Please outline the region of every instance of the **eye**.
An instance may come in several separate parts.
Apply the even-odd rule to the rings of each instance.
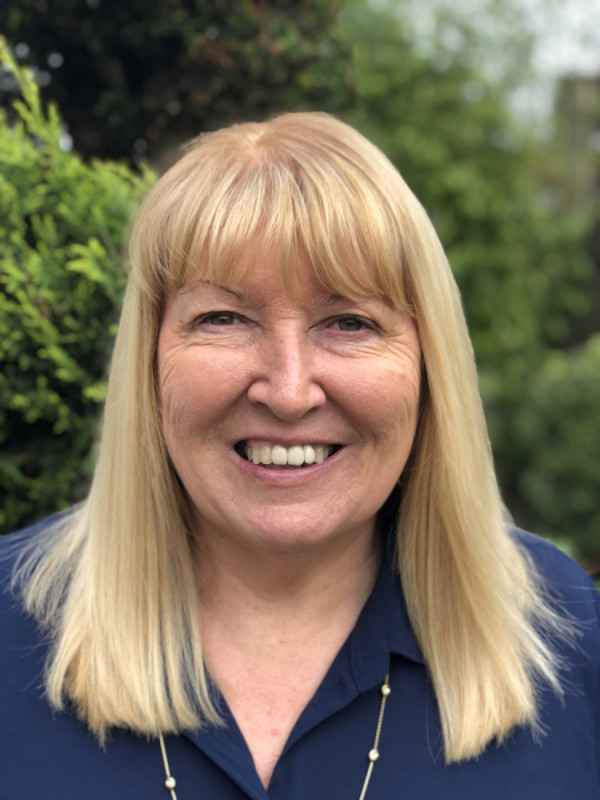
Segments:
[[[333,321],[332,326],[343,332],[359,332],[367,328],[372,328],[372,324],[367,320],[359,316],[347,315],[349,316],[343,316],[338,318]]]
[[[240,322],[240,318],[237,314],[225,311],[218,311],[204,314],[196,319],[195,324],[200,325],[231,326]]]

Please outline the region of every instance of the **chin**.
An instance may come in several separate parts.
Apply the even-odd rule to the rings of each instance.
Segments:
[[[353,539],[371,535],[373,530],[373,520],[367,520],[361,523],[356,521],[351,524],[328,524],[325,528],[321,512],[319,518],[310,520],[303,516],[295,520],[293,514],[283,514],[280,520],[270,519],[266,525],[264,520],[261,524],[246,530],[244,537],[248,541],[252,541],[254,545],[275,553],[297,553],[308,552],[329,547],[348,546]]]

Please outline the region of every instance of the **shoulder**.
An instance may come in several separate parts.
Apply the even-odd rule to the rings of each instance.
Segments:
[[[52,548],[60,533],[73,515],[72,508],[16,532],[0,537],[0,615],[3,635],[7,634],[7,629],[20,625],[27,616],[24,611],[24,594],[30,580],[38,565]]]
[[[600,595],[594,583],[581,567],[562,551],[551,543],[539,537],[515,528],[512,533],[522,551],[532,566],[539,588],[547,605],[561,617],[566,620],[567,628],[572,634],[556,639],[550,632],[546,632],[558,650],[560,657],[569,662],[591,670],[594,676],[592,680],[596,683],[600,675]]]
[[[17,572],[44,532],[51,528],[56,518],[52,518],[17,532],[0,537],[0,637],[2,644],[0,651],[0,705],[8,710],[12,709],[19,699],[23,699],[28,690],[28,686],[36,687],[40,685],[46,649],[44,639],[36,622],[24,609],[22,582],[17,579]]]
[[[541,590],[545,592],[549,601],[558,603],[566,607],[569,614],[577,618],[588,617],[598,618],[600,611],[600,596],[594,583],[581,567],[555,545],[540,537],[514,527],[512,534],[518,545],[533,568],[538,578]]]
[[[29,580],[37,564],[55,540],[54,534],[62,530],[71,516],[71,511],[61,513],[14,533],[0,537],[0,639],[2,643],[0,650],[0,705],[9,701],[3,694],[22,696],[30,682],[32,686],[39,686],[48,640],[37,621],[26,609],[25,595]]]
[[[45,539],[48,539],[51,532],[56,529],[72,515],[73,509],[57,513],[48,518],[12,533],[0,536],[0,591],[5,591],[7,583],[10,584],[13,573],[25,556],[37,545],[43,543]]]
[[[511,533],[521,550],[533,565],[543,584],[552,594],[567,595],[574,593],[583,596],[588,595],[590,600],[597,601],[598,593],[593,582],[580,566],[556,546],[543,538],[517,528],[512,528]]]

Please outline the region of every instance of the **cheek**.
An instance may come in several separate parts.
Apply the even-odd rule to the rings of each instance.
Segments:
[[[197,347],[182,350],[159,352],[157,361],[160,405],[165,439],[170,450],[176,445],[181,446],[204,438],[218,428],[220,419],[230,411],[242,392],[244,376],[243,366],[238,359],[224,357],[225,354],[205,351]]]
[[[408,319],[398,339],[388,342],[382,352],[375,354],[363,364],[361,372],[353,376],[353,385],[360,411],[371,423],[373,430],[388,437],[391,446],[398,443],[399,436],[404,444],[408,438],[412,442],[419,415],[422,378],[422,357],[417,328],[412,320]]]
[[[163,342],[157,353],[157,372],[160,406],[163,430],[168,449],[172,453],[174,448],[181,443],[181,437],[189,437],[193,429],[198,427],[201,409],[205,405],[202,388],[207,383],[198,372],[197,365],[182,351],[175,348],[170,348]]]
[[[383,433],[388,432],[391,438],[398,431],[409,434],[414,431],[419,413],[421,377],[420,365],[400,370],[391,368],[380,371],[376,376],[356,377],[354,399],[357,412],[363,415],[365,420],[369,420],[373,429]]]

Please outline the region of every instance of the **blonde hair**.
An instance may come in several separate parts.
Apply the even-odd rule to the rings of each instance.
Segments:
[[[153,364],[161,316],[167,294],[191,279],[201,263],[217,278],[232,272],[250,241],[260,243],[255,255],[277,248],[286,278],[298,246],[306,250],[318,279],[337,293],[352,297],[377,294],[399,308],[409,308],[417,320],[424,361],[422,412],[411,460],[403,475],[396,551],[410,618],[425,657],[438,700],[448,763],[477,756],[491,740],[501,741],[518,723],[536,724],[536,681],[548,681],[559,693],[558,666],[537,628],[560,627],[560,621],[540,598],[537,578],[507,531],[493,467],[479,394],[473,355],[457,289],[441,245],[423,208],[386,157],[352,128],[322,113],[286,114],[267,123],[240,125],[199,137],[150,192],[142,206],[132,238],[132,266],[112,363],[99,458],[88,501],[41,540],[20,571],[26,606],[52,635],[53,645],[47,666],[46,687],[50,703],[59,708],[67,695],[89,726],[102,740],[110,726],[124,726],[143,733],[171,732],[219,720],[204,665],[197,623],[197,588],[193,571],[193,548],[185,494],[169,462],[161,430]]]

